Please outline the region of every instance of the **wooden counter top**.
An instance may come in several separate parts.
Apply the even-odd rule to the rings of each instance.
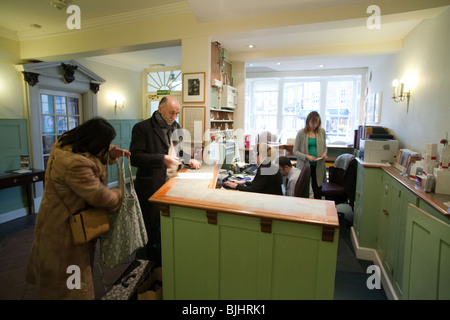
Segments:
[[[323,234],[328,238],[327,234],[333,236],[335,228],[339,228],[339,223],[336,208],[333,201],[319,200],[255,193],[224,189],[215,189],[220,166],[209,166],[204,164],[200,170],[183,169],[179,172],[210,174],[208,178],[183,179],[179,174],[166,182],[149,200],[159,205],[163,215],[168,213],[164,213],[165,208],[171,205],[207,210],[212,216],[218,212],[257,217],[266,223],[271,223],[272,220],[279,220],[323,226]]]
[[[394,167],[390,165],[385,164],[367,163],[357,158],[358,161],[365,167],[380,168],[391,176],[412,192],[423,200],[435,209],[448,218],[450,218],[449,207],[443,203],[446,202],[450,202],[450,195],[437,194],[433,193],[427,193],[421,188],[415,184],[415,182],[400,175],[400,171]]]
[[[400,175],[400,171],[395,168],[391,166],[389,167],[383,167],[381,168],[404,186],[431,206],[445,216],[450,219],[449,207],[443,203],[446,202],[450,202],[450,195],[439,194],[433,193],[429,193],[425,192],[422,188],[416,185],[415,182]]]

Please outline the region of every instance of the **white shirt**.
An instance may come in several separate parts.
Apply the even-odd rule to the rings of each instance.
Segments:
[[[286,195],[289,196],[294,196],[295,187],[299,176],[301,172],[301,170],[293,166],[292,166],[287,176]]]
[[[301,170],[296,167],[293,166],[289,172],[287,176],[286,196],[294,196],[295,188],[298,178],[301,172]],[[314,198],[314,195],[312,190],[311,183],[309,183],[309,198]]]

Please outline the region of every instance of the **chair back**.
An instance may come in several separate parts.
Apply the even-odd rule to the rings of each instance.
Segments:
[[[294,196],[297,197],[309,198],[310,178],[310,166],[309,164],[305,164],[302,169],[297,181],[294,192]]]
[[[344,178],[346,171],[343,169],[334,167],[330,167],[329,170],[329,182],[331,183],[335,183],[339,185],[343,185],[344,183]]]

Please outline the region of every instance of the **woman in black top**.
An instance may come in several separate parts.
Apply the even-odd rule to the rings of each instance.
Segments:
[[[282,191],[281,187],[282,181],[282,177],[278,169],[278,166],[271,164],[270,158],[271,156],[271,148],[265,143],[256,144],[256,160],[258,167],[257,172],[252,182],[244,181],[231,180],[224,182],[224,185],[235,190],[270,194],[282,195]]]

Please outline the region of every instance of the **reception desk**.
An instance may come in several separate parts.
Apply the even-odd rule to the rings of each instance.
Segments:
[[[195,172],[195,176],[185,176],[180,172],[159,189],[149,200],[159,205],[161,216],[162,258],[164,288],[163,293],[165,299],[333,299],[337,252],[339,223],[334,202],[236,191],[216,188],[216,184],[219,166],[204,166],[199,170],[188,170],[183,173],[190,175]]]

